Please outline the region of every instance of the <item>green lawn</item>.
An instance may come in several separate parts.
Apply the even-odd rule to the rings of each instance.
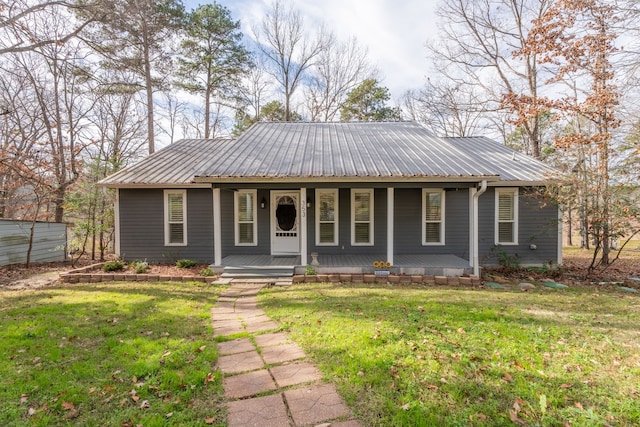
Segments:
[[[317,363],[327,380],[334,382],[364,426],[500,425],[581,426],[640,426],[640,299],[638,295],[614,290],[589,287],[563,290],[539,289],[532,293],[513,291],[350,285],[314,284],[264,290],[260,295],[263,307]]]
[[[25,426],[75,425],[94,426],[225,425],[225,414],[223,409],[221,377],[213,369],[218,356],[212,336],[210,310],[222,288],[209,285],[190,283],[102,283],[69,285],[32,291],[0,291],[0,425]]]

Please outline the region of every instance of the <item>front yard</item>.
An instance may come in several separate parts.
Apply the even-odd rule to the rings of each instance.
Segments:
[[[216,372],[217,349],[212,337],[210,311],[221,289],[211,285],[187,283],[111,283],[107,284],[81,284],[44,288],[33,291],[0,291],[0,421],[0,425],[24,426],[77,425],[96,426],[225,425],[225,415],[221,405],[222,393],[221,377]]]
[[[560,290],[540,288],[530,294],[518,291],[429,288],[354,285],[344,286],[325,284],[268,289],[260,295],[266,313],[280,323],[314,360],[328,380],[335,383],[364,426],[500,425],[528,425],[623,426],[640,425],[640,297],[611,288],[585,287]]]
[[[515,284],[506,289],[372,284],[304,284],[264,289],[259,296],[262,307],[301,346],[327,379],[335,384],[364,426],[504,425],[640,426],[640,294],[623,291],[612,281],[638,275],[638,253],[608,272],[604,285],[595,285],[576,274],[582,268],[566,269],[560,280],[572,284],[567,290],[538,287],[532,292],[521,292]],[[214,367],[219,356],[212,334],[210,311],[224,287],[200,283],[176,282],[109,282],[71,284],[0,291],[0,425],[35,426],[64,425],[114,426],[199,425],[227,425],[221,377]]]

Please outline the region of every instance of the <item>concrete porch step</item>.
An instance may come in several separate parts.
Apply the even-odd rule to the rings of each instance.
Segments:
[[[286,277],[292,277],[294,273],[294,266],[225,266],[221,278],[252,278],[267,277],[271,278]]]

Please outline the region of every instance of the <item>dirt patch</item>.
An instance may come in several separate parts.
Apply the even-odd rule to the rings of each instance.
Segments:
[[[484,279],[501,283],[557,281],[570,286],[601,285],[622,285],[634,288],[640,289],[640,281],[634,279],[640,278],[640,253],[619,259],[606,268],[599,268],[589,272],[589,266],[592,259],[586,255],[577,255],[565,256],[563,265],[559,268],[546,271],[537,269],[522,269],[511,271],[500,269],[487,270],[483,272]]]
[[[34,264],[27,268],[24,264],[19,264],[0,267],[0,289],[15,290],[20,290],[35,289],[54,285],[60,283],[59,278],[60,274],[79,268],[89,266],[96,263],[96,261],[86,260],[79,260],[73,267],[70,262],[58,262],[52,263]],[[179,268],[175,265],[159,264],[152,264],[145,274],[149,274],[167,276],[199,276],[202,269],[208,267],[208,264],[201,264],[188,268]],[[135,269],[127,265],[125,269],[117,272],[118,273],[135,274]],[[100,273],[103,271],[99,265],[94,268],[87,271],[90,272]]]

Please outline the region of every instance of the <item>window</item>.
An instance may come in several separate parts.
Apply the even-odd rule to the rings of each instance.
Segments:
[[[495,215],[496,219],[495,230],[495,243],[503,245],[518,245],[518,189],[504,188],[496,189]]]
[[[316,192],[316,245],[323,246],[338,245],[338,189],[317,189]]]
[[[423,220],[422,227],[422,241],[423,245],[444,245],[445,241],[444,236],[444,210],[445,194],[443,190],[437,189],[423,189],[422,196],[422,216]]]
[[[257,194],[257,190],[241,190],[234,193],[235,197],[235,244],[238,246],[253,246],[257,245],[257,223],[256,219],[257,213],[257,207],[256,202]]]
[[[187,246],[186,217],[186,190],[164,190],[165,246]]]
[[[351,241],[352,245],[373,245],[373,212],[374,202],[372,189],[351,189],[351,212],[352,226]]]

